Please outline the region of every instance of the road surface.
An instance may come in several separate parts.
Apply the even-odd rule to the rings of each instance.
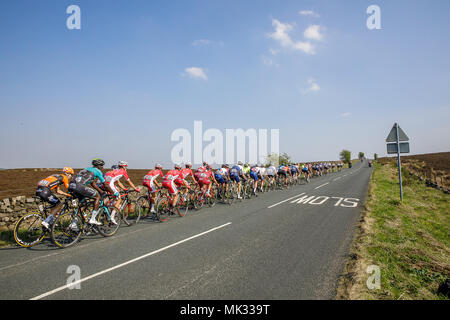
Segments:
[[[73,247],[66,249],[57,249],[47,241],[31,249],[15,247],[0,249],[0,299],[125,299],[260,300],[334,299],[337,281],[344,267],[345,260],[366,196],[371,169],[367,164],[358,162],[353,168],[315,178],[309,183],[296,186],[287,190],[270,192],[231,206],[219,203],[214,207],[191,212],[184,217],[175,217],[164,223],[145,221],[131,227],[122,227],[113,238],[94,237],[85,239]]]

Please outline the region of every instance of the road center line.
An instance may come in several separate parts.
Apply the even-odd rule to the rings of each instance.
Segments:
[[[320,188],[324,186],[329,184],[329,182],[325,183],[315,188],[315,190]]]
[[[120,268],[148,257],[176,246],[183,243],[204,235],[222,228],[233,223],[229,222],[222,225],[208,230],[199,234],[190,237],[167,246],[151,252],[136,258],[110,268],[104,270],[74,282],[70,283],[40,295],[30,299],[31,300],[38,300],[51,295],[58,292],[66,289],[70,287],[73,287],[83,282],[99,276],[114,270]]]
[[[272,208],[278,205],[293,199],[300,196],[305,194],[306,193],[302,193],[300,194],[295,196],[280,202],[275,204],[268,207],[268,209]]]

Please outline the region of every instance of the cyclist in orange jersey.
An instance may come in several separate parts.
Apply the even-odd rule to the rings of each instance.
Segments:
[[[69,181],[74,173],[73,169],[69,167],[63,167],[63,174],[54,174],[44,179],[39,181],[37,185],[36,195],[43,201],[48,203],[52,206],[49,217],[41,223],[47,228],[49,228],[51,223],[52,223],[61,209],[63,204],[56,196],[53,192],[55,191],[57,194],[65,196],[70,198],[71,195],[65,192],[60,189],[60,185],[64,185],[67,190],[69,186]]]

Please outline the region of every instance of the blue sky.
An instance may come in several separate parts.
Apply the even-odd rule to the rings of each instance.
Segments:
[[[396,121],[409,136],[412,154],[450,151],[450,18],[450,1],[440,1],[256,1],[166,1],[6,0],[0,2],[0,167],[84,167],[95,157],[103,157],[109,165],[123,158],[136,168],[150,168],[156,161],[171,166],[170,152],[176,143],[169,140],[171,133],[178,128],[193,130],[194,120],[202,120],[204,129],[280,129],[280,152],[286,152],[298,161],[337,160],[341,149],[351,150],[355,158],[359,150],[369,155],[386,155],[385,138]],[[68,30],[66,8],[74,3],[81,8],[81,30]],[[381,10],[381,30],[369,30],[366,25],[368,5],[377,4]]]

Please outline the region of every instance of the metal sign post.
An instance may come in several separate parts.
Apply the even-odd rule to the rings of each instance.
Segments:
[[[400,197],[402,202],[403,200],[402,180],[401,169],[401,160],[400,153],[410,153],[409,147],[409,143],[407,142],[400,143],[400,141],[409,141],[409,139],[400,127],[395,123],[388,136],[386,140],[388,142],[387,147],[388,154],[393,154],[397,153],[398,159],[399,180],[400,190]]]
[[[403,197],[402,182],[401,167],[400,150],[399,134],[398,129],[398,125],[399,124],[395,123],[396,132],[396,136],[398,152],[398,164],[399,176],[400,194],[401,201],[403,201]]]

